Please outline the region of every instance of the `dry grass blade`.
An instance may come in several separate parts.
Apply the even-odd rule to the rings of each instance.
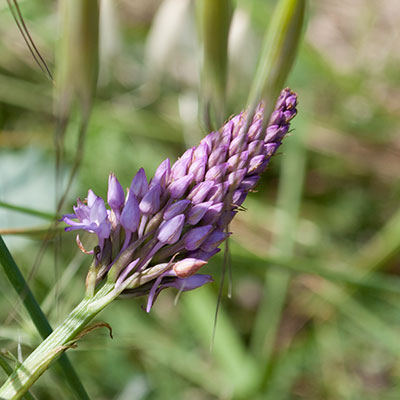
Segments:
[[[26,25],[18,4],[17,0],[13,0],[13,5],[10,0],[7,0],[7,3],[18,28],[26,44],[35,61],[44,74],[53,82],[53,77],[49,68],[46,62],[40,53],[32,38]]]

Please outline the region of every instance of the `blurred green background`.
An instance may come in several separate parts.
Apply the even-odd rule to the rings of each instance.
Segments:
[[[116,301],[97,317],[113,326],[114,340],[110,340],[107,331],[97,330],[82,339],[69,355],[92,399],[188,399],[193,400],[228,399],[400,399],[400,79],[400,5],[397,0],[309,1],[304,36],[288,85],[299,95],[298,116],[292,121],[294,129],[264,175],[256,193],[251,193],[231,227],[232,298],[228,298],[225,286],[213,347],[210,351],[223,257],[218,254],[204,270],[215,277],[214,284],[182,295],[175,306],[175,291],[164,291],[148,316],[142,309],[145,299]],[[62,212],[69,212],[77,196],[85,198],[88,188],[105,197],[109,171],[113,171],[126,188],[140,166],[151,176],[159,162],[168,157],[173,160],[205,134],[199,112],[200,49],[195,14],[196,0],[102,0],[100,16],[99,82],[86,137],[83,160]],[[10,210],[6,203],[54,214],[55,210],[55,169],[53,85],[38,68],[18,30],[5,1],[0,6],[0,230],[53,327],[62,320],[84,294],[84,280],[91,259],[78,251],[73,233],[63,234],[61,248],[51,241],[44,252],[40,245],[49,222],[41,217]],[[244,108],[275,1],[237,0],[234,4],[229,40],[226,118]],[[2,270],[0,274],[0,346],[24,358],[41,340]],[[20,1],[20,7],[31,35],[51,70],[57,69],[59,47],[59,9],[56,1]],[[70,399],[74,396],[51,368],[32,388],[38,399]],[[70,173],[77,147],[80,109],[75,107],[65,137],[65,156],[58,180]]]

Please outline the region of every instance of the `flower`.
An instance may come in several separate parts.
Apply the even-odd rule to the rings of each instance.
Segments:
[[[152,179],[148,181],[144,170],[140,169],[133,179],[126,195],[114,174],[109,176],[108,203],[110,210],[106,208],[104,201],[90,190],[85,203],[79,200],[73,214],[63,216],[63,221],[69,225],[66,230],[82,229],[97,235],[99,242],[94,261],[97,284],[107,276],[108,281],[114,280],[116,288],[120,288],[121,294],[139,295],[148,294],[147,312],[157,296],[165,287],[175,287],[182,291],[191,290],[211,281],[211,276],[196,273],[219,249],[220,244],[229,237],[228,226],[249,192],[254,189],[260,177],[288,131],[291,119],[296,115],[297,95],[288,89],[283,89],[267,127],[263,128],[263,105],[257,108],[251,122],[247,125],[247,113],[243,112],[229,120],[221,129],[205,136],[198,146],[189,149],[171,166],[168,158],[161,163]]]

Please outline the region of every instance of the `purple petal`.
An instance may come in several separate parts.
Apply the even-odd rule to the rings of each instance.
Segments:
[[[193,180],[193,176],[194,175],[190,174],[172,182],[169,186],[168,189],[170,193],[170,197],[173,199],[177,199],[182,197],[185,193],[192,182]]]
[[[183,237],[184,245],[187,250],[194,250],[198,249],[203,242],[207,237],[207,236],[213,228],[213,226],[211,225],[204,225],[206,226],[202,226],[194,228],[193,228],[186,233]]]
[[[248,169],[244,168],[235,171],[229,174],[228,178],[228,182],[230,186],[230,187],[232,191],[234,187],[235,188],[240,185],[241,182],[246,175],[247,174],[247,170]]]
[[[163,216],[164,220],[168,220],[174,217],[179,214],[182,214],[185,210],[191,203],[191,202],[192,201],[184,199],[186,200],[180,200],[172,204],[165,209]]]
[[[252,158],[249,163],[248,172],[248,174],[257,173],[259,172],[260,167],[263,163],[265,160],[265,156],[266,155],[262,154]]]
[[[269,123],[269,125],[279,125],[284,122],[284,115],[282,111],[280,110],[275,110],[271,115]]]
[[[148,190],[148,184],[145,172],[143,168],[140,168],[139,170],[133,179],[131,184],[130,186],[130,190],[135,194],[136,198],[140,200]]]
[[[234,139],[233,139],[229,147],[229,156],[239,153],[245,150],[246,150],[247,142],[247,140],[242,136],[238,136]]]
[[[176,243],[179,239],[181,235],[185,220],[185,216],[182,214],[180,214],[167,221],[164,221],[160,226],[159,233],[158,231],[157,239],[162,243],[168,244],[172,244]]]
[[[119,211],[123,205],[125,201],[125,194],[123,189],[121,185],[116,177],[112,172],[109,176],[108,185],[107,201],[112,210]]]
[[[158,184],[162,187],[164,188],[169,182],[171,170],[170,164],[170,160],[167,158],[160,164],[155,173],[154,177],[151,182],[151,185]]]
[[[222,163],[224,164],[219,164],[213,167],[208,170],[205,176],[205,180],[212,180],[216,182],[220,182],[224,179],[229,166],[229,164],[227,163]]]
[[[212,251],[220,245],[230,234],[219,230],[216,230],[210,234],[207,238],[201,245],[201,250],[208,252]]]
[[[121,214],[120,222],[124,229],[129,232],[136,232],[139,224],[140,218],[140,213],[139,204],[134,193],[129,190],[126,203]]]
[[[193,153],[194,152],[194,148],[190,148],[175,162],[171,169],[171,175],[174,180],[178,179],[186,175],[187,175],[187,169],[191,162]]]
[[[240,206],[244,201],[247,196],[247,192],[246,192],[242,190],[236,190],[233,195],[232,198],[232,203],[237,206]]]
[[[161,288],[170,287],[174,287],[182,291],[188,291],[193,290],[213,281],[212,277],[210,275],[196,274],[186,278],[176,278],[171,282],[166,283],[161,285]]]
[[[243,151],[242,153],[236,154],[231,157],[227,161],[229,165],[228,172],[231,172],[237,169],[240,169],[245,167],[247,160],[249,156],[249,152],[247,151]]]
[[[89,208],[91,208],[98,197],[94,193],[91,189],[89,189],[87,199],[87,204]]]
[[[223,201],[229,187],[229,183],[227,182],[222,182],[224,183],[219,183],[214,185],[210,190],[207,196],[207,200],[209,201],[213,201],[214,203]]]
[[[207,146],[207,153],[208,155],[211,151],[213,147],[213,145],[215,141],[216,134],[218,134],[218,132],[211,132],[211,133],[204,137],[200,142],[200,144],[201,144],[205,143]]]
[[[249,156],[252,157],[253,157],[260,154],[263,148],[264,143],[262,140],[258,140],[250,143],[248,147]]]
[[[233,118],[225,124],[223,128],[218,141],[218,145],[221,146],[229,146],[230,143],[232,139],[232,135],[233,129],[235,125],[234,118]]]
[[[153,214],[157,212],[159,210],[160,206],[160,199],[162,190],[160,185],[156,182],[145,194],[142,199],[139,205],[139,207],[140,211],[144,214]]]
[[[260,178],[260,176],[258,175],[253,175],[248,177],[247,177],[244,179],[242,181],[239,188],[242,190],[247,191],[254,189],[254,188],[257,184]]]
[[[205,156],[201,158],[200,158],[193,162],[189,168],[189,174],[192,174],[195,182],[198,183],[203,180],[205,172],[207,161],[207,157]]]
[[[204,141],[202,141],[197,147],[194,152],[193,156],[193,160],[195,161],[199,159],[203,159],[205,158],[207,159],[210,152],[210,148],[208,144]]]
[[[195,204],[202,202],[205,198],[209,192],[212,187],[214,186],[214,182],[212,181],[205,181],[196,185],[191,191],[187,197],[190,200]]]
[[[214,150],[213,150],[208,159],[208,167],[210,168],[225,161],[228,149],[228,145],[220,145]]]
[[[248,136],[249,140],[252,141],[258,140],[262,139],[262,119],[258,119],[252,123],[249,129]]]
[[[196,205],[195,205],[191,208],[187,214],[187,223],[191,225],[196,225],[203,217],[209,208],[213,205],[213,204],[212,200],[207,202],[200,203]]]
[[[289,127],[288,125],[279,126],[281,125],[269,125],[266,131],[266,135],[264,141],[267,142],[276,142],[281,140],[285,135],[288,131]]]
[[[200,249],[201,250],[198,250],[191,252],[188,253],[188,256],[191,257],[202,260],[207,261],[216,254],[222,250],[218,248],[216,248],[210,252],[206,252]]]
[[[214,224],[218,219],[221,215],[224,205],[223,201],[213,205],[206,211],[202,221],[205,224]]]

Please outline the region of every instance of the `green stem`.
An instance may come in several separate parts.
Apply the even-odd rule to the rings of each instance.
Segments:
[[[12,374],[13,372],[13,368],[10,367],[6,361],[1,355],[0,357],[0,366],[5,372],[8,376]],[[24,396],[24,399],[27,400],[35,400],[35,398],[28,392],[26,392]]]
[[[97,293],[94,297],[83,299],[59,327],[52,332],[10,376],[0,389],[0,399],[5,400],[16,400],[21,398],[24,394],[45,371],[53,360],[59,357],[63,352],[73,345],[78,336],[91,320],[120,293],[114,290],[114,284],[105,284]]]

